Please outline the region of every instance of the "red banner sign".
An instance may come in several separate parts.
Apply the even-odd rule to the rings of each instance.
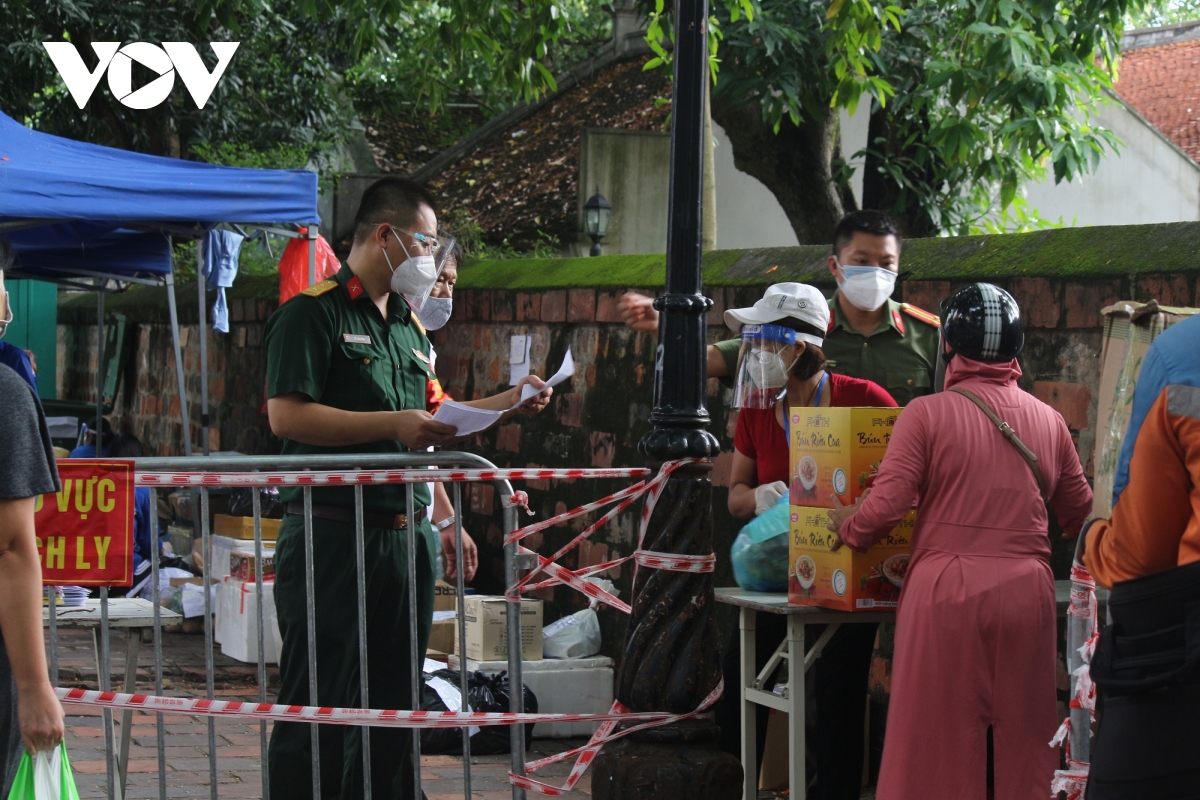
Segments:
[[[99,459],[75,459],[57,461],[62,487],[61,492],[38,496],[35,505],[35,527],[44,583],[48,585],[127,586],[132,585],[134,541],[134,462]]]

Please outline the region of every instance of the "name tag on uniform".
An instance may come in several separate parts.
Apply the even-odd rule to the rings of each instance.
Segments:
[[[429,364],[429,358],[424,353],[414,348],[412,350],[413,353],[418,359],[426,364]]]
[[[344,343],[361,344],[370,345],[372,342],[371,337],[367,335],[344,333],[343,336]]]

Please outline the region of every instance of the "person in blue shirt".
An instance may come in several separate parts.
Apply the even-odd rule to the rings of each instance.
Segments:
[[[0,252],[0,363],[12,368],[17,374],[33,387],[35,394],[37,390],[35,372],[29,355],[19,347],[3,341],[3,337],[7,327],[13,320],[13,314],[9,299],[8,293],[4,285],[4,254]]]
[[[70,458],[92,458],[103,457],[107,455],[112,456],[107,445],[113,442],[113,432],[109,422],[104,416],[93,420],[85,427],[84,442],[72,450],[69,455]],[[97,432],[99,432],[101,441],[98,450],[96,439]]]
[[[150,491],[148,487],[139,486],[134,489],[134,576],[133,585],[128,591],[128,596],[135,596],[146,586],[151,574],[152,565],[150,559],[161,555],[162,543],[168,539],[161,532],[159,536],[158,553],[154,553],[153,540],[153,529],[157,521],[150,502]],[[143,457],[143,446],[138,438],[129,434],[123,434],[114,438],[108,449],[108,457],[112,458],[131,459]]]

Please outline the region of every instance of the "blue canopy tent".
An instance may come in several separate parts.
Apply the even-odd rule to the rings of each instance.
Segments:
[[[307,236],[309,240],[309,284],[314,281],[317,228],[317,174],[299,170],[268,170],[225,167],[136,153],[62,138],[27,128],[0,112],[0,238],[9,243],[18,257],[11,276],[49,280],[79,288],[98,289],[99,362],[103,364],[103,294],[111,282],[162,285],[167,288],[185,445],[190,456],[191,446],[171,260],[171,237],[199,238],[220,224],[238,229],[250,226],[291,237]],[[198,279],[201,365],[207,365],[204,281]],[[201,369],[202,444],[208,453],[207,367]],[[97,416],[101,404],[97,391]]]

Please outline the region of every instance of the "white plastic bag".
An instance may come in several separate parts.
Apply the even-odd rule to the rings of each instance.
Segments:
[[[599,653],[601,646],[601,633],[596,612],[590,607],[558,620],[543,628],[544,655],[548,658],[585,658]]]

